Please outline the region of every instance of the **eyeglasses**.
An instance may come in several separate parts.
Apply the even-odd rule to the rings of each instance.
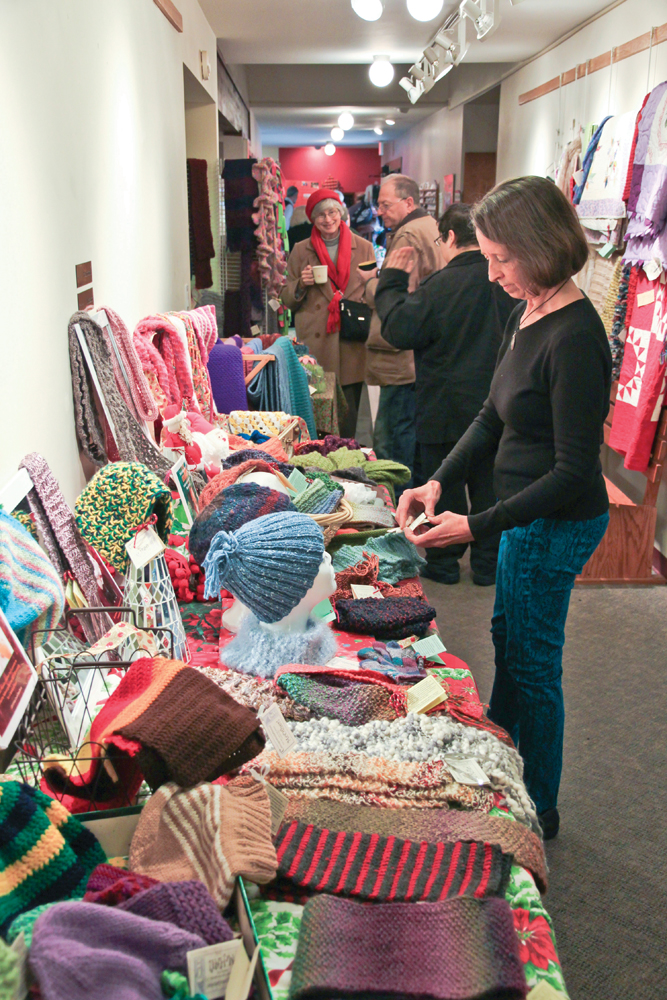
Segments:
[[[443,240],[443,236],[439,234],[439,237],[434,240],[435,245],[437,246],[441,246]]]
[[[331,209],[320,212],[317,217],[321,217],[327,219],[334,219],[338,217],[341,217],[341,213],[336,209]]]
[[[378,209],[382,214],[382,211],[395,205],[402,201],[406,200],[406,198],[399,198],[391,202],[383,201],[378,201]]]

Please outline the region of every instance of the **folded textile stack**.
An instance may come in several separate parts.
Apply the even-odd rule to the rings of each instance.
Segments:
[[[217,685],[227,692],[240,704],[258,713],[265,711],[273,704],[277,704],[285,718],[297,721],[303,721],[311,717],[310,709],[298,703],[281,687],[277,687],[271,680],[242,673],[232,669],[221,669],[217,667],[197,667],[200,671]]]
[[[436,615],[436,610],[420,597],[394,597],[390,596],[382,599],[368,598],[336,601],[336,609],[339,623],[343,629],[357,633],[375,636],[378,640],[403,639],[415,634],[420,637],[424,636]]]

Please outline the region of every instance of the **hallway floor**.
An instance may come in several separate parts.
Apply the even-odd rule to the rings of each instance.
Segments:
[[[666,767],[667,587],[643,588],[574,588],[567,625],[564,658],[564,687],[566,710],[564,770],[559,803],[561,830],[557,839],[547,844],[551,886],[544,900],[554,923],[565,980],[572,1000],[623,1000],[641,996],[643,1000],[663,1000],[667,990],[667,808]],[[447,649],[466,661],[474,673],[483,702],[489,701],[493,676],[493,649],[489,629],[495,589],[475,587],[466,564],[459,584],[450,587],[424,580],[424,591],[437,612],[437,621]]]

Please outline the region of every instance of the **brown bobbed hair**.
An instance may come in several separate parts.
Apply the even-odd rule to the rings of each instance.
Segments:
[[[589,249],[575,209],[552,181],[538,176],[526,176],[498,184],[473,209],[472,220],[476,228],[489,240],[505,246],[509,254],[518,264],[528,287],[533,294],[560,285],[582,269],[589,256]]]

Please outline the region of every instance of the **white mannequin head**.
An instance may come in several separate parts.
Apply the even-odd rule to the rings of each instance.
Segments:
[[[335,593],[337,586],[331,558],[328,552],[324,552],[320,567],[311,587],[303,598],[286,617],[275,623],[260,623],[263,629],[274,632],[302,632],[306,630],[307,623],[313,609],[322,601],[330,597]]]
[[[251,482],[277,491],[285,495],[292,497],[296,496],[296,492],[290,487],[285,485],[286,481],[284,477],[279,477],[271,473],[261,471],[256,472],[249,472],[239,477],[238,482]]]

